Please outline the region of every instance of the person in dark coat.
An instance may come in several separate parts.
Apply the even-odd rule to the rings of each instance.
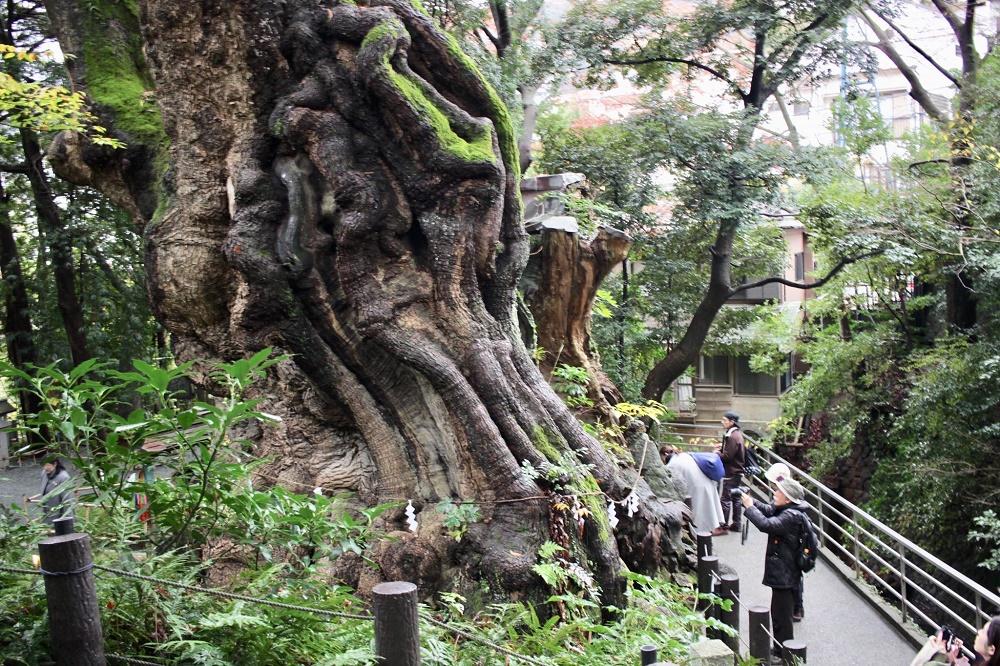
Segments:
[[[47,456],[44,461],[41,477],[41,492],[32,499],[37,498],[41,503],[44,521],[51,525],[55,519],[72,516],[72,494],[69,487],[70,476],[59,457],[55,456]]]
[[[770,505],[753,499],[745,492],[741,499],[748,520],[768,536],[765,560],[763,584],[772,588],[771,609],[772,628],[774,636],[773,652],[778,659],[772,663],[780,663],[782,644],[793,638],[793,613],[795,602],[795,589],[798,584],[802,573],[797,564],[797,551],[799,538],[803,527],[803,516],[798,509],[798,503],[804,499],[805,491],[799,483],[789,477],[781,476],[775,483],[774,499]]]
[[[724,476],[722,482],[721,501],[723,513],[729,530],[733,532],[741,532],[742,524],[741,504],[732,502],[731,491],[740,486],[745,467],[746,454],[744,437],[738,422],[740,417],[734,412],[729,411],[722,416],[721,423],[725,430],[721,443],[716,445],[716,449],[722,461],[724,469]]]

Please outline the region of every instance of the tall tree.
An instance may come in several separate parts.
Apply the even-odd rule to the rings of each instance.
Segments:
[[[932,4],[943,22],[954,35],[957,55],[961,58],[961,71],[955,72],[947,68],[901,28],[890,9],[873,2],[866,2],[860,14],[875,36],[874,45],[897,67],[910,86],[909,94],[930,118],[949,133],[952,150],[950,165],[954,196],[944,207],[944,214],[962,236],[974,231],[976,203],[973,184],[971,135],[973,117],[979,91],[976,79],[988,53],[981,54],[977,48],[977,8],[983,4],[974,0],[965,0],[956,3],[943,0],[932,0]],[[946,282],[946,315],[948,324],[957,329],[972,329],[977,323],[977,297],[973,284],[976,278],[961,250],[958,259],[951,267]],[[907,56],[911,53],[929,64],[957,90],[956,116],[952,122],[951,110],[944,99],[929,92],[927,83]]]
[[[708,283],[684,333],[647,376],[642,395],[659,400],[671,383],[696,361],[718,312],[731,297],[748,288],[776,282],[798,289],[817,288],[831,276],[809,283],[792,282],[777,276],[739,284],[733,278],[734,247],[742,226],[758,217],[773,195],[780,175],[785,169],[781,162],[760,160],[762,149],[754,136],[767,102],[784,85],[814,76],[827,61],[863,56],[860,51],[847,53],[830,39],[857,3],[852,0],[785,4],[763,0],[700,3],[687,14],[648,0],[632,0],[625,2],[587,2],[574,9],[569,20],[560,27],[560,37],[578,61],[589,65],[589,79],[596,83],[607,80],[608,71],[624,69],[638,83],[662,87],[695,77],[701,86],[716,86],[729,101],[720,105],[730,113],[705,111],[686,98],[663,109],[659,117],[673,129],[660,134],[671,138],[660,141],[664,164],[682,176],[678,190],[685,196],[688,212],[711,236]],[[830,270],[832,275],[861,256],[848,256]],[[690,119],[684,128],[677,119]]]
[[[64,224],[50,186],[43,162],[42,150],[35,129],[23,123],[18,129],[24,159],[23,168],[19,167],[14,171],[27,175],[35,203],[41,242],[47,244],[53,265],[58,307],[69,344],[72,361],[77,364],[90,358],[86,338],[83,313],[79,298],[73,261],[72,240]],[[40,29],[40,6],[36,3],[18,3],[8,2],[1,15],[0,30],[6,43],[14,48],[23,47],[27,52],[44,42],[44,33]],[[5,73],[13,83],[20,83],[24,76],[24,63],[18,58],[6,58]],[[29,39],[31,43],[21,43]]]
[[[7,357],[16,368],[26,370],[28,365],[37,363],[34,336],[29,306],[29,301],[16,240],[9,210],[9,198],[0,179],[0,275],[5,283],[4,296],[4,329]],[[20,412],[25,413],[38,413],[38,399],[28,391],[20,392]]]
[[[394,0],[366,5],[273,0],[181,5],[169,0],[145,0],[130,19],[126,3],[103,3],[120,27],[138,19],[169,146],[169,166],[147,232],[149,285],[153,304],[182,358],[231,358],[271,345],[291,355],[260,389],[266,406],[284,419],[277,433],[257,437],[257,452],[274,456],[273,475],[356,491],[364,501],[411,501],[417,512],[417,533],[385,545],[376,554],[383,576],[418,581],[427,588],[450,583],[456,565],[511,590],[533,590],[539,583],[532,570],[538,546],[550,538],[576,541],[609,603],[621,598],[621,562],[643,570],[686,557],[679,543],[683,504],[656,497],[631,464],[622,466],[589,437],[544,380],[521,342],[515,317],[515,287],[528,255],[520,208],[517,144],[505,106],[468,57],[417,6]],[[124,73],[120,85],[93,86],[110,65],[80,30],[107,31],[108,20],[56,23],[73,34],[90,93],[116,119],[123,113],[106,91],[132,89],[138,68]],[[480,503],[485,522],[471,526],[457,553],[442,530],[435,501],[451,496]],[[110,182],[122,165],[92,160],[64,140],[63,164],[86,163],[93,183]],[[639,511],[612,531],[605,507],[634,493]],[[568,509],[580,530],[566,530],[565,494],[576,496],[584,511]],[[127,126],[122,131],[134,149],[158,150]],[[84,11],[73,2],[52,0],[49,7],[65,16]],[[129,190],[143,196],[160,183]]]

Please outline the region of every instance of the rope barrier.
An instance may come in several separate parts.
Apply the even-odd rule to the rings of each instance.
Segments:
[[[164,666],[164,664],[160,662],[153,662],[128,656],[113,654],[106,654],[105,657],[127,664],[131,664],[137,666]]]
[[[0,565],[0,571],[4,572],[28,575],[43,575],[41,571],[36,569],[23,568]]]
[[[740,632],[736,632],[736,636],[739,642],[749,651],[749,643],[743,639]],[[746,607],[739,594],[732,590],[731,592],[742,609]],[[721,583],[721,576],[714,571],[710,572],[715,581]]]
[[[54,572],[39,568],[38,571],[41,575],[53,577],[76,575],[92,570],[95,566],[93,563],[92,563],[71,571],[59,572]]]
[[[256,598],[251,596],[167,580],[96,564],[93,564],[78,571],[53,574],[39,570],[6,566],[0,565],[0,571],[31,575],[66,575],[93,569],[125,577],[177,588],[227,599],[259,604],[280,609],[312,613],[329,617],[373,621],[375,616],[367,614],[349,613]],[[543,661],[514,652],[488,639],[481,637],[432,617],[426,617],[425,620],[454,634],[483,645],[522,662],[539,666],[549,666],[549,662]],[[108,654],[107,656],[125,663],[143,666],[164,666],[160,664],[121,655]]]
[[[550,666],[550,662],[539,660],[535,658],[522,655],[506,648],[490,640],[476,635],[432,617],[425,618],[430,623],[445,629],[457,635],[486,646],[510,657],[521,661],[528,664],[532,664],[538,666]]]
[[[349,613],[256,598],[251,596],[188,584],[175,581],[171,581],[95,564],[94,569],[121,576],[172,587],[232,600],[243,601],[291,611],[307,612],[334,618],[365,620],[373,620],[374,616],[367,614]]]

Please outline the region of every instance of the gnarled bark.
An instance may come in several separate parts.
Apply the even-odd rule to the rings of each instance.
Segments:
[[[235,357],[270,345],[291,355],[260,389],[268,409],[285,417],[277,432],[257,436],[258,451],[277,458],[266,474],[288,483],[314,483],[357,492],[364,501],[411,500],[418,511],[419,531],[375,552],[383,571],[420,581],[427,589],[451,583],[455,565],[510,591],[535,589],[540,583],[531,571],[538,545],[551,536],[549,487],[522,474],[523,463],[538,468],[573,460],[591,466],[571,482],[590,512],[581,545],[610,604],[621,599],[620,563],[649,568],[651,547],[672,567],[687,556],[679,542],[683,511],[680,502],[660,501],[632,469],[620,468],[584,430],[549,387],[519,339],[514,292],[528,255],[519,197],[516,141],[502,103],[466,56],[417,8],[399,0],[378,0],[366,6],[277,0],[182,4],[167,0],[141,2],[143,36],[167,135],[173,177],[148,236],[148,272],[153,306],[183,358]],[[475,500],[485,520],[471,527],[457,553],[442,532],[432,504],[445,497]],[[640,499],[640,512],[611,533],[599,490],[618,501],[634,490]],[[401,510],[392,517],[403,528]]]
[[[536,325],[537,344],[546,352],[540,364],[543,374],[549,374],[557,364],[565,364],[586,369],[589,379],[588,394],[600,414],[609,416],[611,404],[621,402],[621,394],[602,370],[599,358],[591,343],[591,323],[593,303],[600,285],[614,267],[627,256],[631,243],[628,235],[616,229],[601,227],[593,239],[585,240],[578,233],[555,229],[543,229],[539,249],[532,254],[527,271],[532,277],[530,288],[525,288],[525,297]]]

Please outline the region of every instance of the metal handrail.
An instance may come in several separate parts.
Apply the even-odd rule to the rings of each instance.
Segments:
[[[862,571],[899,601],[899,610],[904,621],[910,616],[923,620],[929,629],[937,629],[934,621],[907,597],[907,590],[918,592],[949,617],[974,634],[977,626],[992,616],[983,608],[984,602],[1000,613],[1000,597],[953,568],[883,523],[870,514],[826,487],[820,482],[769,449],[758,446],[757,450],[770,463],[781,462],[812,488],[806,488],[807,494],[816,500],[815,509],[819,515],[821,526],[818,530],[820,536],[842,553],[860,579]],[[972,622],[948,607],[914,580],[915,575],[931,581],[947,576],[953,584],[939,583],[940,588],[975,614]],[[898,578],[898,588],[860,561],[862,549]],[[899,568],[890,565],[888,560],[878,555],[861,540],[868,538],[874,547],[880,548],[899,560]],[[824,529],[827,522],[840,531],[846,543],[840,543]],[[951,588],[959,585],[975,597],[975,604]],[[852,533],[829,518],[831,513],[837,515],[852,529]],[[850,516],[828,502],[827,498],[832,500]],[[757,445],[752,439],[744,435],[748,444]],[[938,575],[926,570],[929,566],[935,569]]]
[[[832,545],[843,554],[860,580],[863,572],[898,599],[900,615],[905,623],[908,613],[925,620],[931,630],[936,628],[932,620],[908,599],[907,590],[913,590],[929,600],[949,617],[974,633],[978,624],[990,618],[991,614],[984,609],[984,603],[1000,613],[1000,597],[961,573],[883,523],[870,514],[826,487],[820,482],[769,449],[764,448],[744,433],[744,440],[754,446],[769,463],[782,462],[802,480],[806,494],[814,500],[819,520],[818,530],[821,540]],[[939,600],[914,579],[915,576],[937,583],[936,587],[974,613],[972,623]],[[862,562],[862,550],[898,578],[898,589]],[[872,548],[879,548],[900,562],[898,568],[891,565],[888,560],[875,553]],[[843,535],[843,545],[826,528],[828,523]],[[975,598],[974,603],[955,591],[953,587],[963,588]],[[850,532],[830,517],[835,514],[850,528]],[[666,424],[670,427],[701,427],[693,424]],[[938,579],[946,576],[952,584],[939,583]],[[767,484],[758,479],[751,479],[766,489]],[[836,506],[826,499],[836,502]]]

